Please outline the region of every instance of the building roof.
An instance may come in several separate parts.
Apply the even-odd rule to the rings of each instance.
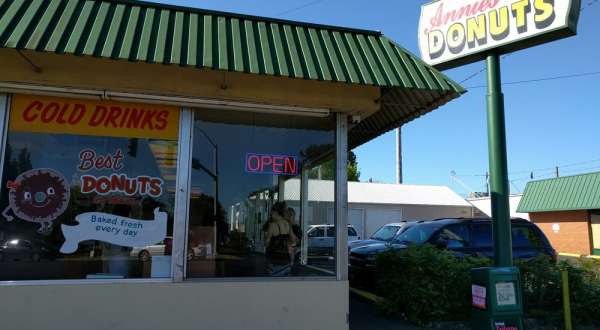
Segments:
[[[118,0],[51,0],[45,1],[7,0],[0,3],[0,48],[6,48],[82,56],[89,56],[136,62],[143,62],[312,80],[376,86],[381,87],[381,109],[351,129],[349,140],[350,146],[356,146],[433,110],[465,92],[463,88],[379,32],[204,10],[138,1]]]
[[[362,182],[348,182],[348,202],[358,204],[379,204],[402,205],[457,206],[471,207],[472,205],[465,200],[446,186],[438,186],[370,183]],[[314,201],[333,202],[334,196],[334,182],[329,180],[309,180],[309,201]],[[291,179],[285,182],[285,200],[300,200],[300,179]]]
[[[491,199],[488,197],[484,197],[480,198],[470,198],[466,200],[470,203],[485,215],[489,217],[493,216],[492,215],[491,210]],[[509,196],[509,200],[510,216],[513,218],[522,218],[528,220],[530,220],[528,213],[520,213],[516,210],[522,198],[522,195],[513,195]]]
[[[536,212],[559,211],[600,209],[600,172],[584,174],[529,182],[526,187],[521,201],[518,208],[518,212]]]

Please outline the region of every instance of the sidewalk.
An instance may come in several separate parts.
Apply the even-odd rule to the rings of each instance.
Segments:
[[[379,312],[373,302],[360,297],[354,293],[350,293],[350,330],[418,330],[423,329],[410,324],[405,321],[387,319],[382,315]]]

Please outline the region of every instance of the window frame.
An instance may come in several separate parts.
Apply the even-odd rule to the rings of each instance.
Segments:
[[[343,281],[348,280],[347,239],[348,208],[347,201],[347,185],[345,184],[347,176],[346,163],[348,144],[348,115],[344,113],[332,113],[336,117],[335,138],[335,187],[334,220],[336,231],[335,247],[336,253],[336,276],[292,277],[274,278],[270,277],[212,278],[186,278],[187,259],[186,255],[188,239],[189,205],[189,197],[191,182],[194,112],[194,108],[179,106],[180,116],[178,143],[178,152],[172,245],[171,264],[171,276],[164,278],[92,279],[17,280],[0,281],[0,286],[55,285],[83,285],[141,283],[219,282],[266,282],[316,280]],[[12,93],[0,92],[0,162],[0,178],[3,178],[4,162],[11,107]],[[301,205],[307,205],[308,199],[307,189],[308,177],[303,168],[301,195]],[[56,97],[81,98],[81,95],[62,93]],[[23,92],[21,94],[42,94],[34,88]],[[152,98],[136,100],[139,102],[156,103]],[[303,240],[308,239],[305,234]]]

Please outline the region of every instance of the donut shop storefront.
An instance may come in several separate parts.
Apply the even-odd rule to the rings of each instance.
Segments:
[[[348,297],[346,232],[347,216],[346,170],[347,151],[441,106],[464,92],[461,87],[378,32],[130,1],[72,0],[29,1],[15,0],[0,3],[0,136],[2,140],[0,209],[0,294],[3,300],[1,328],[6,330],[57,327],[64,329],[320,329],[347,329]],[[334,201],[335,242],[329,255],[312,255],[305,234],[310,225],[328,222],[308,200],[313,181],[325,166],[336,186],[328,198]],[[299,239],[292,251],[294,263],[275,265],[266,255],[266,232],[274,204],[298,230]],[[296,178],[300,185],[285,183]]]

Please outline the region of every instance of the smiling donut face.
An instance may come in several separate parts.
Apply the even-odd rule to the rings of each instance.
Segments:
[[[70,196],[69,184],[63,175],[51,169],[33,169],[20,174],[14,181],[9,183],[9,202],[12,209],[16,216],[26,221],[42,223],[52,221],[62,214],[67,208]]]

